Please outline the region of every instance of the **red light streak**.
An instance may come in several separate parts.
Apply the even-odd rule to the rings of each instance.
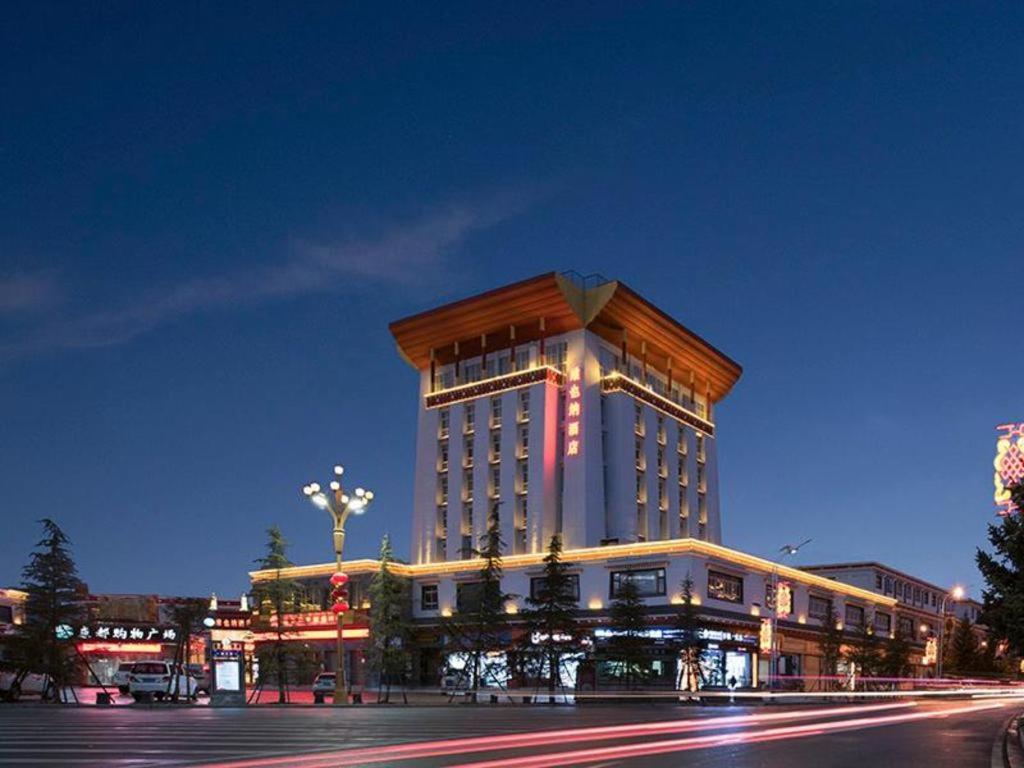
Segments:
[[[406,759],[414,759],[504,749],[513,749],[585,741],[606,740],[648,736],[663,733],[674,733],[776,722],[867,713],[918,706],[913,701],[900,703],[821,708],[796,712],[784,712],[640,723],[466,738],[392,745],[301,756],[259,758],[216,764],[216,768],[259,768],[292,764],[304,768],[330,768]],[[707,739],[719,737],[700,737]]]
[[[459,765],[454,768],[552,768],[602,760],[613,760],[700,749],[729,744],[754,743],[773,740],[808,737],[834,731],[860,729],[999,708],[1004,704],[973,705],[950,709],[918,712],[894,715],[860,718],[794,726],[787,726],[749,733],[732,733],[599,748],[595,748],[542,755],[485,761]]]

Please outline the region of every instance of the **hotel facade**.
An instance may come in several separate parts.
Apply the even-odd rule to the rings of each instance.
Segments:
[[[710,647],[705,665],[706,685],[752,687],[765,680],[774,639],[778,674],[811,689],[822,667],[818,642],[825,619],[833,611],[850,636],[866,626],[886,638],[908,621],[918,627],[921,611],[870,585],[785,566],[722,545],[716,414],[742,372],[739,364],[620,282],[551,272],[391,323],[399,354],[416,370],[418,407],[410,563],[394,566],[412,585],[412,619],[419,628],[414,680],[436,686],[448,659],[438,624],[466,602],[482,563],[473,555],[492,513],[498,513],[504,545],[504,590],[515,595],[505,608],[514,619],[541,583],[544,554],[553,536],[560,537],[578,595],[579,619],[590,631],[598,664],[590,685],[614,683],[611,667],[602,670],[599,656],[609,633],[609,608],[624,583],[633,583],[646,604],[654,681],[672,685],[677,678],[676,662],[669,642],[683,581],[690,580]],[[283,574],[303,584],[310,615],[292,618],[296,640],[319,645],[326,668],[336,667],[330,639],[329,584],[333,563],[292,568]],[[347,631],[347,666],[358,683],[366,631],[365,614],[357,610]],[[353,585],[352,605],[366,607],[365,584],[379,565],[373,559],[345,563]],[[912,661],[918,674],[928,674],[927,637],[914,631]],[[253,572],[253,582],[274,577],[270,572]],[[778,602],[774,636],[768,622]]]

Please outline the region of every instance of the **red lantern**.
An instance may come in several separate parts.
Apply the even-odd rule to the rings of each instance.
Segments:
[[[330,583],[333,585],[338,586],[346,584],[348,582],[349,578],[347,574],[342,572],[337,572],[330,577]]]
[[[348,611],[350,607],[348,601],[340,601],[332,604],[332,610],[335,614],[339,614]]]

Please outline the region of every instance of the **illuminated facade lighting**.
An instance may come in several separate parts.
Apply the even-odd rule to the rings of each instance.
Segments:
[[[998,433],[996,448],[996,455],[993,462],[994,468],[994,500],[1000,516],[1005,516],[1019,511],[1012,502],[1010,487],[1024,481],[1024,423],[1003,424],[997,427]]]

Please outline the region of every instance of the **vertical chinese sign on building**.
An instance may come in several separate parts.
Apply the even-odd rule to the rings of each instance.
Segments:
[[[568,376],[567,403],[566,408],[566,427],[565,450],[567,456],[578,456],[580,449],[581,399],[581,367],[577,365],[570,369]]]
[[[1024,423],[998,425],[997,449],[994,461],[994,499],[999,515],[1005,516],[1019,511],[1014,505],[1011,498],[1010,487],[1024,481]]]

